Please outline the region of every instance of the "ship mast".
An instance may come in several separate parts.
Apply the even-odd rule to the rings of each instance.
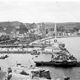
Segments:
[[[55,38],[57,38],[57,31],[56,22],[55,25],[54,30],[55,34]]]

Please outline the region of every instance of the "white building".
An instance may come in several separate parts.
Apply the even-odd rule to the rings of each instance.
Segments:
[[[80,34],[80,29],[79,32]]]

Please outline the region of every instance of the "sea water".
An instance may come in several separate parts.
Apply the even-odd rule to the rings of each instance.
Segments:
[[[41,67],[44,68],[51,70],[50,71],[51,77],[56,80],[59,79],[63,80],[63,78],[68,77],[70,77],[70,80],[80,80],[80,67],[67,68],[65,69],[66,68],[56,67]],[[9,67],[14,66],[18,63],[21,63],[22,65],[31,66],[29,65],[33,64],[35,63],[32,61],[32,57],[33,58],[35,57],[30,54],[7,54],[10,56],[8,58],[0,60],[0,65],[2,69],[8,68]],[[59,38],[58,40],[63,42],[64,44],[65,42],[66,47],[70,52],[72,54],[76,57],[79,62],[80,60],[80,37],[76,37],[74,38]],[[51,59],[51,55],[49,54],[40,54],[39,59],[39,60],[48,61]],[[1,73],[0,74],[1,74],[0,77],[1,79],[2,77],[1,76],[5,74]]]

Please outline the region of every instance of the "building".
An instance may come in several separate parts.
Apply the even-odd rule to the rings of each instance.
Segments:
[[[7,35],[6,32],[0,32],[0,36],[3,35]]]

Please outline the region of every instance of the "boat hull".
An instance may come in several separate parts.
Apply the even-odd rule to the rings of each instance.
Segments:
[[[66,62],[68,61],[58,62],[52,61],[46,62],[40,61],[42,62],[35,61],[37,67],[38,66],[60,66],[65,67],[76,66],[77,62]]]

